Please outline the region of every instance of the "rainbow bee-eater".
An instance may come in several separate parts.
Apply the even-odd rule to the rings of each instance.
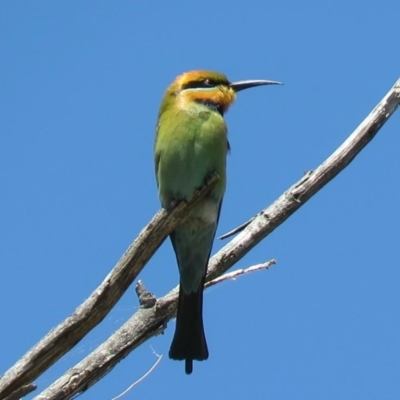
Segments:
[[[244,89],[262,85],[279,84],[279,82],[264,80],[250,80],[231,83],[224,74],[210,71],[192,71],[178,76],[166,91],[159,111],[155,142],[155,166],[159,197],[163,208],[169,209],[180,200],[190,201],[196,190],[202,187],[209,176],[216,173],[219,179],[209,194],[196,205],[170,235],[171,242],[176,255],[180,276],[180,285],[175,334],[169,352],[169,358],[177,360],[185,360],[185,373],[190,374],[193,368],[193,360],[206,360],[209,354],[204,332],[202,312],[203,302],[203,290],[209,258],[217,226],[226,185],[226,157],[229,147],[226,124],[224,114],[235,100],[236,93]]]

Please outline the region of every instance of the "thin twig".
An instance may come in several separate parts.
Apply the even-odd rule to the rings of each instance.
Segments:
[[[239,232],[246,228],[252,221],[254,218],[254,217],[240,225],[232,230],[224,234],[217,238],[219,240],[223,240],[234,235]]]
[[[153,365],[143,376],[133,383],[125,390],[122,393],[115,397],[110,400],[118,400],[120,399],[126,394],[130,391],[142,381],[149,375],[150,375],[160,362],[163,356],[156,353],[155,353],[153,349],[153,353],[157,356],[157,360],[156,361]]]
[[[205,288],[208,288],[214,285],[222,282],[228,280],[234,280],[238,277],[242,275],[263,270],[268,270],[271,266],[276,264],[276,259],[269,260],[270,261],[252,266],[245,269],[237,269],[231,272],[227,273],[224,274],[210,281],[209,281],[205,284]]]

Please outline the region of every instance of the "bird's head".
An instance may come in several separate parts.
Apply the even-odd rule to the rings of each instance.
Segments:
[[[165,94],[163,102],[165,106],[172,103],[181,105],[183,108],[189,105],[193,102],[202,103],[223,115],[235,100],[237,92],[249,88],[264,85],[282,84],[280,82],[265,80],[252,80],[240,81],[231,83],[225,75],[221,73],[212,71],[197,70],[184,73],[178,76],[172,84],[168,88]]]

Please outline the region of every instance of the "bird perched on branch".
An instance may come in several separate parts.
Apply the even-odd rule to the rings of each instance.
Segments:
[[[229,146],[224,114],[235,100],[236,93],[247,88],[264,85],[279,84],[279,82],[264,80],[250,80],[231,83],[224,74],[210,71],[191,71],[178,76],[167,89],[159,110],[155,142],[155,166],[159,197],[163,207],[168,210],[179,200],[190,201],[196,190],[200,188],[211,174],[217,174],[219,179],[208,195],[196,205],[170,235],[172,245],[176,255],[180,276],[180,286],[175,334],[169,352],[170,359],[185,360],[185,373],[190,374],[193,369],[193,360],[206,360],[209,354],[204,332],[202,312],[203,302],[203,290],[209,258],[217,226],[226,185],[226,157]]]

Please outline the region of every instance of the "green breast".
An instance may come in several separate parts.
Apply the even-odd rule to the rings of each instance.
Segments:
[[[223,117],[218,113],[201,104],[196,104],[192,107],[184,110],[175,108],[166,110],[160,115],[157,131],[155,146],[156,172],[159,189],[159,196],[163,206],[167,207],[172,200],[181,199],[190,200],[195,190],[203,185],[206,178],[209,174],[214,172],[218,173],[220,180],[211,194],[217,201],[221,199],[225,190],[226,182],[227,129]]]

